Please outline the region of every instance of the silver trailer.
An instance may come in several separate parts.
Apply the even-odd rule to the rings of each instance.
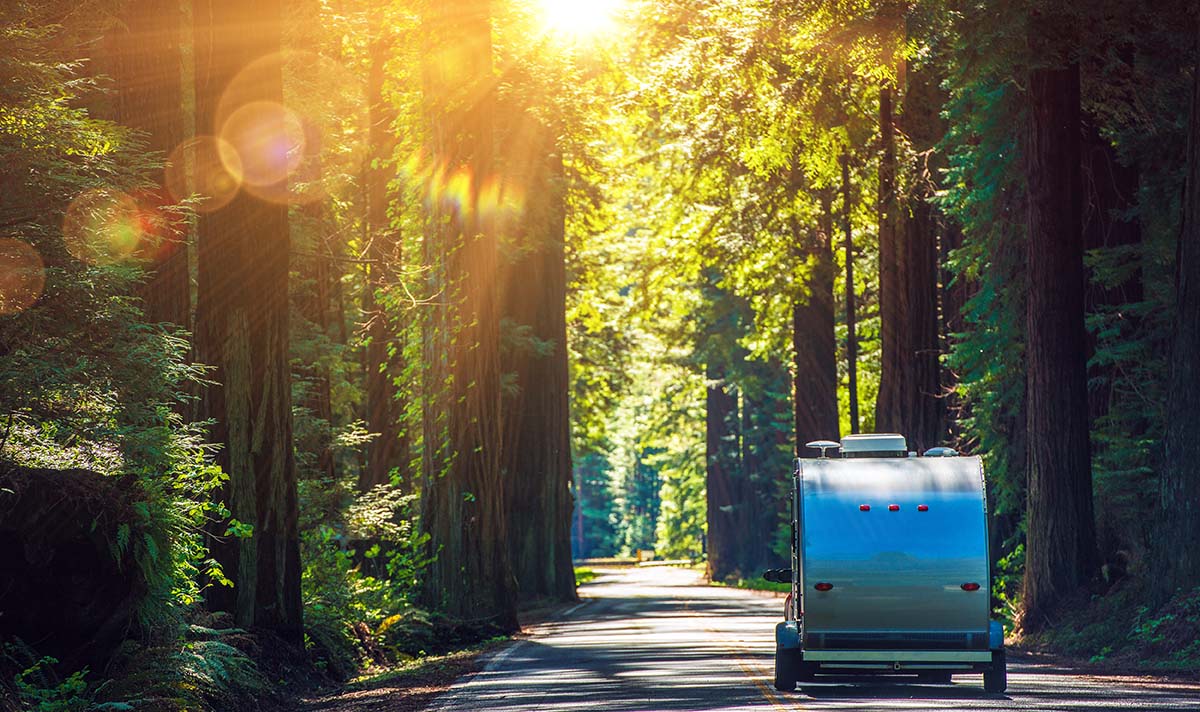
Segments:
[[[873,674],[910,675],[929,682],[950,682],[954,673],[983,673],[985,690],[1000,693],[1007,687],[1002,626],[990,618],[990,571],[983,472],[979,457],[960,457],[949,448],[937,448],[920,457],[908,452],[900,435],[849,436],[840,443],[821,441],[808,445],[820,449],[822,457],[797,459],[793,485],[792,568],[767,572],[767,578],[792,583],[784,620],[776,626],[776,689],[788,691],[823,674]],[[841,457],[827,457],[827,450],[840,450]]]

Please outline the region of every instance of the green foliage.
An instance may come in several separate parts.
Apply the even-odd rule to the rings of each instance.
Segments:
[[[70,203],[86,191],[121,191],[136,195],[152,187],[163,157],[147,152],[142,138],[115,124],[93,118],[85,107],[97,98],[97,79],[86,72],[79,48],[99,30],[100,18],[73,12],[75,4],[13,2],[0,7],[0,74],[6,78],[0,91],[0,156],[7,181],[0,195],[0,223],[5,235],[35,249],[43,268],[44,290],[28,307],[0,317],[0,417],[4,424],[0,458],[23,466],[55,468],[82,467],[112,476],[129,475],[138,497],[130,520],[117,524],[111,534],[111,552],[117,561],[132,561],[149,590],[137,613],[144,629],[175,626],[182,609],[200,599],[199,573],[206,556],[200,529],[222,512],[208,501],[223,475],[209,464],[204,424],[185,424],[182,415],[205,370],[189,362],[188,334],[168,324],[146,324],[136,295],[146,277],[137,259],[91,262],[76,258],[86,253],[69,249],[63,219]],[[181,220],[187,213],[170,206],[154,225]]]
[[[1054,628],[1026,642],[1042,646],[1054,652],[1076,656],[1123,671],[1136,670],[1192,671],[1200,661],[1200,589],[1179,592],[1161,606],[1153,607],[1142,604],[1147,592],[1136,585],[1119,585],[1103,596],[1093,596],[1073,607]]]
[[[14,682],[22,702],[35,712],[82,712],[92,708],[92,696],[88,691],[88,685],[85,679],[88,673],[87,668],[73,673],[64,680],[56,681],[50,673],[50,668],[58,663],[56,659],[49,657],[44,657],[25,669],[16,676]]]
[[[733,587],[742,589],[783,593],[790,592],[791,588],[791,584],[767,581],[761,577],[754,577],[750,578],[742,578],[738,579],[733,583]]]
[[[965,236],[962,247],[950,252],[948,266],[952,276],[951,287],[969,295],[961,311],[962,329],[951,335],[950,353],[944,363],[955,379],[961,406],[955,415],[960,450],[980,454],[984,459],[993,529],[999,534],[1004,548],[993,556],[1014,563],[1010,555],[1022,544],[1025,506],[1024,243],[1023,199],[1024,186],[1018,142],[1011,123],[1023,117],[1019,94],[1006,80],[1008,68],[984,68],[963,63],[947,82],[952,86],[945,114],[951,119],[943,144],[949,163],[936,203],[961,226]],[[1002,599],[1007,606],[1015,592],[1007,583]],[[976,37],[963,35],[957,41],[974,44]],[[994,32],[1003,33],[1006,26],[998,26]],[[1004,576],[1020,574],[1008,569]]]
[[[598,575],[594,570],[584,567],[575,567],[574,572],[576,586],[581,586],[590,582],[595,579]]]
[[[416,498],[386,484],[361,495],[350,495],[351,489],[343,484],[339,495],[349,501],[335,508],[333,517],[324,512],[309,526],[302,527],[301,541],[303,568],[302,580],[306,619],[306,646],[321,666],[340,679],[349,679],[361,664],[370,664],[384,635],[397,622],[414,616],[419,620],[424,614],[415,608],[415,600],[426,565],[428,536],[415,529],[411,510]],[[317,502],[317,489],[302,483],[302,497]],[[402,625],[391,632],[393,636],[406,629]],[[364,636],[361,631],[375,631]]]

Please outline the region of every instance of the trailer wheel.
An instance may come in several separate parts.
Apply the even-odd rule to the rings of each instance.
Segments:
[[[993,653],[992,669],[983,673],[984,683],[984,690],[989,693],[1001,693],[1005,691],[1007,687],[1006,660],[1005,650],[1001,649]]]
[[[775,659],[775,673],[774,686],[776,690],[783,692],[791,692],[795,690],[799,669],[802,664],[802,658],[799,650],[777,647]]]

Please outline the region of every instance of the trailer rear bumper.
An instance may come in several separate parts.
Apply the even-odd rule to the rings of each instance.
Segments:
[[[803,654],[804,660],[813,662],[830,663],[857,663],[872,664],[885,663],[889,668],[894,663],[956,663],[966,665],[982,662],[990,663],[992,659],[992,652],[987,650],[975,651],[946,651],[942,650],[932,651],[908,650],[818,650],[806,649]]]
[[[795,651],[799,664],[806,667],[809,675],[858,675],[863,674],[906,675],[970,673],[992,673],[1004,667],[1004,650],[945,651],[941,650],[924,651],[912,650],[804,650]]]

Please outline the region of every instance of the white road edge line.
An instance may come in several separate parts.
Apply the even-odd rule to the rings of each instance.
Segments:
[[[514,640],[511,645],[492,655],[485,666],[480,670],[470,674],[462,684],[452,684],[440,698],[437,707],[431,708],[433,712],[445,712],[452,709],[460,694],[475,682],[476,678],[482,674],[492,672],[497,668],[527,642],[526,639]]]
[[[438,707],[433,708],[433,712],[445,712],[451,709],[461,691],[470,686],[481,673],[493,672],[501,665],[523,645],[530,639],[526,638],[513,641],[509,646],[494,654],[482,669],[472,674],[460,685],[452,685],[440,698]],[[591,599],[586,599],[568,609],[561,614],[561,619],[566,619],[573,613],[590,602]]]

